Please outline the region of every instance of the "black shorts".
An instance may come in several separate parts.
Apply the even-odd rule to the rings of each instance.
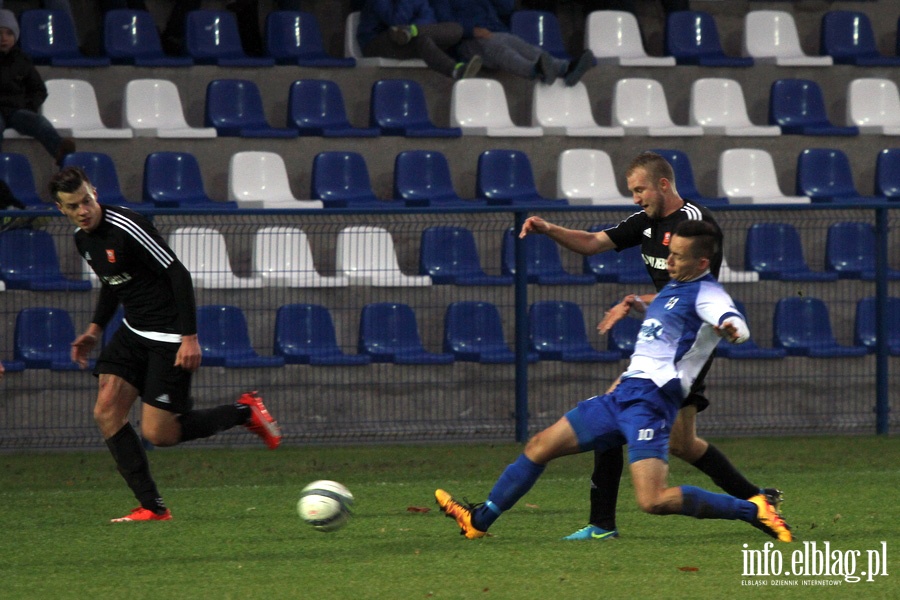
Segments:
[[[190,393],[192,373],[174,365],[180,343],[155,341],[136,334],[123,324],[115,333],[109,343],[103,348],[93,373],[96,377],[102,374],[111,374],[120,377],[138,389],[142,402],[166,411],[183,414],[191,410],[193,402]]]

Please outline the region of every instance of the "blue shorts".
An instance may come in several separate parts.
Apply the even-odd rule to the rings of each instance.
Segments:
[[[630,464],[649,457],[668,461],[668,444],[671,428],[682,401],[679,380],[674,380],[661,389],[650,379],[629,378],[622,381],[613,392],[582,401],[565,415],[575,432],[582,451],[603,450],[627,444]]]

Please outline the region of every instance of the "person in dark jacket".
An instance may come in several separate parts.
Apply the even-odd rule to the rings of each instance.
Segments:
[[[73,140],[61,137],[49,120],[37,112],[48,94],[43,80],[32,62],[31,58],[16,45],[19,35],[19,26],[13,13],[3,8],[0,12],[0,141],[4,129],[11,128],[21,134],[33,137],[43,146],[59,166],[67,154],[75,151],[75,144]]]

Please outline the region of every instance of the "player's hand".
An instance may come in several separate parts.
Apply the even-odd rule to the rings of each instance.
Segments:
[[[88,356],[98,342],[97,335],[90,333],[84,333],[77,337],[71,345],[70,356],[73,362],[77,363],[84,370],[88,365]]]
[[[727,321],[720,326],[715,326],[714,329],[715,333],[730,343],[740,343],[746,340],[746,338],[742,338],[741,334],[733,323]]]
[[[608,333],[614,325],[622,319],[627,317],[632,307],[635,303],[635,295],[632,294],[627,296],[619,303],[614,306],[604,313],[604,317],[597,326],[597,331],[602,335]]]
[[[525,221],[519,234],[519,238],[525,238],[529,233],[546,234],[550,228],[550,224],[542,218],[538,216],[532,216]]]
[[[190,335],[182,336],[182,341],[176,356],[174,366],[179,367],[190,372],[194,372],[200,367],[202,354],[196,334]]]
[[[473,37],[477,39],[488,39],[491,35],[491,31],[485,28],[481,27],[473,27]]]

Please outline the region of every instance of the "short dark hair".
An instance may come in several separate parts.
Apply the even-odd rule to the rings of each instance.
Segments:
[[[718,229],[710,223],[702,220],[687,220],[678,224],[673,231],[673,234],[682,237],[692,239],[691,251],[694,258],[706,258],[712,261],[715,256],[719,253],[720,241],[719,243],[720,235]]]
[[[81,167],[71,166],[62,169],[52,176],[49,182],[49,192],[52,199],[57,202],[59,202],[58,193],[72,193],[80,189],[83,183],[91,184],[87,175]]]
[[[674,185],[676,184],[674,171],[670,163],[662,156],[656,153],[647,151],[640,154],[633,159],[629,165],[625,173],[626,177],[630,177],[636,169],[641,168],[645,170],[655,185],[660,179],[665,178]]]

